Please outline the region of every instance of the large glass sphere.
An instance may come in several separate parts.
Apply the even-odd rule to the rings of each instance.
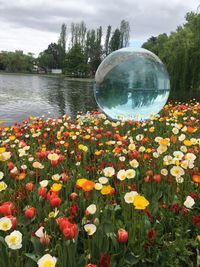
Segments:
[[[155,54],[145,49],[123,48],[113,52],[102,61],[96,72],[95,79],[94,93],[98,105],[110,118],[120,120],[143,120],[148,119],[152,115],[157,114],[165,104],[169,96],[170,86],[169,76],[165,67],[159,58]]]

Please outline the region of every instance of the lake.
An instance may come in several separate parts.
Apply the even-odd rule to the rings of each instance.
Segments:
[[[43,116],[44,118],[51,117],[57,117],[61,115],[67,114],[74,118],[78,112],[85,112],[89,110],[97,109],[97,107],[93,93],[93,81],[89,80],[74,80],[61,77],[34,75],[30,75],[0,74],[0,121],[3,121],[3,125],[12,125],[15,121],[20,123],[23,119],[27,119],[30,116]],[[200,93],[170,93],[170,99],[174,101],[187,101],[194,98],[200,100]]]
[[[60,77],[51,77],[36,75],[8,75],[0,74],[0,121],[3,121],[3,125],[12,125],[14,121],[20,122],[24,119],[26,119],[30,116],[57,117],[57,116],[67,114],[74,118],[79,111],[85,112],[88,110],[98,109],[93,94],[93,81],[83,80],[75,81]]]

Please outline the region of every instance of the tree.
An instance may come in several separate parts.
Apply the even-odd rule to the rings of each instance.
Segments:
[[[106,57],[109,53],[109,44],[111,32],[111,27],[110,24],[107,28],[106,39],[105,38],[104,51]]]
[[[74,45],[69,51],[66,56],[66,60],[65,62],[66,66],[65,70],[68,75],[75,77],[83,77],[87,76],[88,68],[87,64],[85,64],[85,56],[82,49],[81,45],[77,43],[78,44],[74,44]]]
[[[33,70],[33,66],[34,60],[33,56],[30,54],[27,55],[22,52],[24,51],[19,50],[18,51],[12,52],[5,52],[5,51],[0,53],[0,69],[3,70],[10,72],[30,72]]]
[[[112,35],[109,45],[109,51],[112,52],[119,49],[120,47],[120,30],[117,28]]]
[[[127,47],[129,45],[130,31],[130,26],[128,21],[122,20],[120,24],[120,43],[119,48]]]
[[[161,34],[156,37],[152,37],[146,42],[141,46],[155,53],[166,64],[171,80],[171,85],[172,89],[177,90],[186,90],[188,91],[198,89],[200,88],[200,28],[200,14],[192,12],[186,14],[186,23],[182,26],[177,27],[176,31],[167,36],[167,34]]]
[[[60,45],[55,43],[51,43],[46,50],[45,50],[41,53],[40,54],[38,60],[39,66],[46,69],[47,70],[55,68],[62,68],[63,66],[64,58],[63,49]]]
[[[85,41],[87,29],[85,24],[84,21],[79,22],[81,23],[75,23],[77,24],[73,23],[71,25],[71,47],[72,47],[76,44],[80,44],[82,48],[83,46],[84,48],[85,42]]]
[[[67,27],[66,24],[63,23],[61,27],[60,37],[59,38],[58,43],[63,50],[65,54],[66,51],[66,31]]]

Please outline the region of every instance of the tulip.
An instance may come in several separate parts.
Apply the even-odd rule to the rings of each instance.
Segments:
[[[7,215],[12,215],[12,213],[14,210],[14,206],[12,202],[8,201],[9,202],[4,202],[0,207],[0,214],[2,214],[6,216]]]
[[[26,190],[31,192],[31,190],[32,192],[34,188],[34,184],[30,182],[26,184]]]
[[[127,231],[123,229],[119,229],[117,233],[117,238],[120,244],[121,243],[126,243],[128,239],[128,232]]]
[[[28,208],[25,210],[25,217],[28,219],[32,219],[36,214],[36,208],[32,207]]]
[[[153,228],[149,230],[147,234],[148,236],[149,241],[152,242],[154,241],[156,237],[156,233],[155,228],[154,230]]]
[[[61,217],[56,220],[56,221],[59,226],[59,227],[62,232],[64,228],[69,226],[70,224],[69,220],[67,220],[69,219],[65,217]]]
[[[146,176],[145,178],[144,176],[144,181],[145,183],[149,183],[151,181],[150,176]]]
[[[161,175],[159,174],[155,174],[153,177],[154,182],[159,183],[161,182]]]
[[[45,233],[44,235],[40,237],[40,243],[43,245],[48,245],[50,243],[50,239],[49,235]]]
[[[76,236],[77,229],[76,224],[73,224],[69,223],[68,226],[67,226],[63,229],[63,233],[67,240],[71,240],[74,239],[75,235]]]
[[[8,162],[7,165],[8,169],[11,170],[14,168],[14,163],[12,162]]]
[[[54,198],[50,198],[50,200],[49,200],[51,205],[53,208],[58,207],[61,203],[61,199],[58,197],[52,197]]]
[[[56,167],[58,163],[58,160],[51,160],[51,163],[52,167]]]

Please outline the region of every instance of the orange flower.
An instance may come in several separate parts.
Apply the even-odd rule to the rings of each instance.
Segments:
[[[148,142],[149,140],[149,138],[148,137],[144,137],[142,140],[142,144],[144,144]]]
[[[44,131],[43,136],[45,139],[48,135],[48,133],[46,132],[45,133]]]
[[[96,184],[92,181],[89,180],[85,181],[82,185],[82,189],[85,191],[89,191],[93,190],[93,189],[95,185]]]
[[[17,177],[16,175],[16,180],[24,180],[26,176],[26,173],[25,172],[21,172]]]
[[[200,175],[193,175],[192,178],[193,181],[197,183],[200,183]]]
[[[150,157],[150,155],[146,153],[144,155],[144,160],[148,160]]]
[[[114,153],[119,154],[121,151],[120,147],[116,146],[113,151]]]
[[[69,143],[64,143],[64,147],[67,148],[69,145]]]
[[[197,128],[196,128],[189,126],[188,125],[187,130],[189,133],[193,133],[197,131]]]
[[[178,138],[174,135],[173,134],[170,138],[170,140],[172,143],[176,143],[177,139]]]

